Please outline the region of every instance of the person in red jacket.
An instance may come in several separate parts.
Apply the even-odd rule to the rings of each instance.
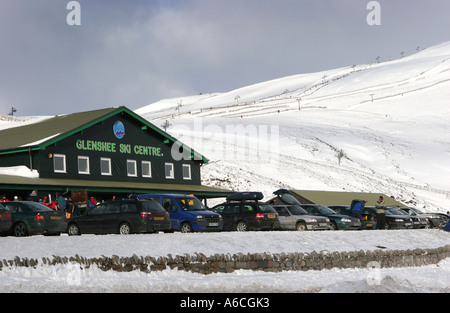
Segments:
[[[55,211],[57,211],[59,209],[58,205],[56,201],[54,201],[50,204],[50,208],[54,210]]]
[[[50,204],[48,198],[47,200],[47,196],[44,196],[44,198],[42,202],[42,204],[48,207],[50,207]]]
[[[94,198],[95,197],[91,197],[90,200],[89,205],[90,207],[94,207],[98,204],[97,203]]]

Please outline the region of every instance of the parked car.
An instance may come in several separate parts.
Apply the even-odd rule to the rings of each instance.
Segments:
[[[2,235],[7,234],[11,231],[12,223],[12,219],[11,214],[1,203],[0,206],[0,234]]]
[[[440,216],[445,225],[447,225],[450,221],[450,214],[440,213],[442,212],[436,212],[438,213],[434,213]]]
[[[276,205],[272,207],[277,211],[280,225],[280,229],[285,230],[295,230],[299,231],[312,230],[328,230],[331,226],[330,221],[327,217],[315,216],[310,216],[301,206],[297,205]]]
[[[386,220],[385,225],[385,229],[412,229],[413,225],[413,223],[412,219],[407,216],[403,215],[395,215],[386,210],[385,217]],[[375,222],[376,220],[376,207],[370,206],[366,206],[364,210],[365,214],[370,214],[370,216],[375,218]]]
[[[223,227],[223,219],[219,214],[209,211],[198,198],[189,195],[171,194],[143,194],[136,197],[140,199],[152,199],[158,202],[170,215],[172,231],[180,231],[184,233],[193,232],[206,232],[221,231]]]
[[[405,215],[410,217],[412,221],[413,229],[416,229],[429,228],[428,224],[428,220],[424,217],[421,217],[417,215],[415,216],[409,215],[406,212],[393,207],[387,207],[387,210],[391,213],[395,215]]]
[[[362,213],[362,218],[361,222],[362,226],[362,229],[375,229],[376,225],[375,219],[374,217],[369,215],[370,214],[364,214],[364,210]],[[350,216],[354,217],[351,211],[351,210],[350,206],[340,205],[334,205],[332,206],[327,206],[331,209],[334,210],[337,214]]]
[[[113,234],[115,233],[125,235],[132,233],[143,233],[159,231],[167,231],[171,229],[170,219],[169,215],[158,202],[151,200],[124,199],[120,200],[109,201],[98,205],[91,209],[87,214],[70,218],[68,221],[67,233],[71,236],[85,234]]]
[[[357,218],[345,215],[339,214],[329,208],[325,206],[314,204],[304,204],[300,205],[311,215],[318,216],[324,216],[330,219],[332,229],[337,230],[354,230],[361,229],[361,221]]]
[[[423,212],[416,208],[410,207],[400,207],[397,209],[399,209],[407,213],[408,215],[413,216],[419,216],[427,218],[428,222],[428,228],[432,228],[436,227],[436,228],[445,226],[447,224],[447,220],[441,215],[434,213],[427,213]]]
[[[67,224],[65,217],[61,212],[55,211],[40,203],[29,201],[11,201],[3,203],[4,207],[10,212],[12,221],[11,233],[18,237],[33,235],[59,235],[66,230]]]
[[[278,216],[278,214],[273,207],[267,204],[259,202],[263,197],[262,193],[252,192],[235,193],[226,198],[228,202],[214,206],[211,210],[221,215],[223,219],[223,229],[231,231],[265,230],[278,229],[280,226]]]

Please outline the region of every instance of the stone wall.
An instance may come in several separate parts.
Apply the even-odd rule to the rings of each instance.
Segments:
[[[141,256],[121,257],[114,255],[110,257],[103,256],[95,258],[87,258],[76,255],[72,257],[66,257],[52,256],[52,258],[45,257],[40,259],[17,257],[11,260],[3,259],[0,263],[0,270],[5,267],[36,267],[43,264],[50,266],[69,263],[80,264],[80,268],[88,268],[94,264],[104,271],[112,270],[122,272],[137,270],[147,272],[164,270],[168,268],[206,274],[222,272],[227,273],[242,269],[272,272],[288,271],[292,270],[299,271],[318,270],[336,268],[365,268],[375,266],[382,268],[393,267],[409,267],[436,264],[450,256],[450,244],[443,247],[432,249],[357,251],[347,252],[331,252],[326,251],[306,253],[258,253],[216,254],[208,257],[202,253],[198,253],[173,256],[161,257]]]

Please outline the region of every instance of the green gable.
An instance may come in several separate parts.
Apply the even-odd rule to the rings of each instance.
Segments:
[[[162,136],[167,144],[169,143],[181,145],[185,151],[191,153],[193,159],[198,160],[208,164],[209,160],[189,147],[181,143],[171,136],[154,125],[125,107],[117,107],[57,116],[37,123],[8,129],[0,131],[0,155],[22,152],[26,152],[30,149],[35,150],[43,150],[47,147],[56,143],[72,135],[80,132],[92,126],[102,122],[116,115],[122,115],[126,114],[134,118],[142,124],[141,129],[144,131],[152,131]]]

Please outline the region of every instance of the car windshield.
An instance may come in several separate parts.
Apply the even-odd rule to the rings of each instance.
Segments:
[[[260,212],[267,213],[277,213],[273,207],[269,205],[264,204],[260,204],[258,205],[260,210],[262,211]]]
[[[34,202],[27,202],[26,205],[27,206],[34,211],[53,211],[52,209],[40,203]]]
[[[187,197],[183,198],[180,198],[176,199],[179,205],[183,211],[204,211],[207,209],[206,208],[200,200],[194,197]]]
[[[142,204],[142,210],[145,212],[158,212],[162,213],[166,212],[162,206],[158,203],[154,201],[143,201]]]
[[[418,214],[425,214],[425,213],[416,208],[409,208]]]
[[[388,208],[388,211],[392,213],[392,214],[399,215],[408,215],[408,214],[402,211],[395,208]]]
[[[320,213],[320,214],[327,215],[336,215],[337,213],[331,209],[325,206],[322,206],[320,205],[316,207],[317,209]]]
[[[289,206],[288,209],[291,213],[293,215],[302,215],[309,214],[304,209],[297,205],[291,205],[293,206]]]

